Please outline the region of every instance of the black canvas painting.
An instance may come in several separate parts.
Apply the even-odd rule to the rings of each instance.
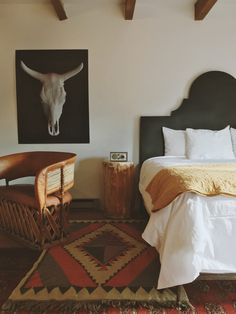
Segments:
[[[17,102],[18,132],[18,143],[89,143],[89,111],[88,88],[88,50],[16,50],[16,80]]]

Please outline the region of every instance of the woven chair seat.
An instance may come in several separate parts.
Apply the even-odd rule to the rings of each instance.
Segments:
[[[26,206],[33,208],[37,208],[37,201],[35,197],[34,186],[35,185],[27,184],[18,184],[16,185],[4,186],[0,186],[0,197],[3,199],[18,203],[20,203]],[[56,194],[48,195],[45,202],[46,207],[57,206],[61,204],[61,201],[58,195],[55,193]],[[62,202],[63,204],[68,203],[70,203],[72,198],[70,193],[69,192],[65,192],[62,198]]]

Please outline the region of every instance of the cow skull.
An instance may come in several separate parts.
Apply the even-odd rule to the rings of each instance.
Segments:
[[[83,62],[79,66],[72,70],[63,74],[52,73],[48,73],[44,74],[31,69],[27,66],[21,60],[21,66],[24,71],[32,77],[38,80],[42,83],[42,89],[40,95],[42,101],[43,109],[48,121],[48,133],[52,136],[56,136],[60,134],[59,125],[59,120],[62,114],[63,106],[66,100],[66,92],[64,88],[64,82],[74,76],[78,74],[83,68]]]

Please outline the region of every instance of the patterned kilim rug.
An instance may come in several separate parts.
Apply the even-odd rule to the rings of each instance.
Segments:
[[[105,313],[107,309],[112,307],[119,308],[123,314],[134,308],[150,309],[152,313],[156,313],[160,307],[168,307],[174,310],[189,306],[187,295],[182,287],[179,301],[175,289],[156,290],[159,265],[159,261],[156,251],[145,243],[140,236],[145,226],[142,221],[118,221],[104,220],[102,221],[74,221],[71,225],[71,235],[69,241],[62,246],[55,246],[43,252],[32,268],[20,282],[2,307],[2,313],[60,313],[79,313],[83,310],[88,310],[92,313]]]
[[[236,280],[197,280],[193,282],[184,286],[188,296],[191,303],[194,307],[194,310],[189,314],[236,314]]]

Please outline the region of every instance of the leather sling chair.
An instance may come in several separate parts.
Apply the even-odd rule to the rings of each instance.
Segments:
[[[22,241],[32,247],[37,248],[44,248],[62,240],[66,234],[67,221],[69,205],[71,201],[71,194],[67,191],[73,186],[74,180],[74,167],[76,155],[72,153],[60,152],[36,151],[34,152],[24,152],[0,157],[0,179],[5,179],[6,185],[0,187],[0,230]],[[34,184],[9,184],[10,181],[30,176],[34,176]]]

